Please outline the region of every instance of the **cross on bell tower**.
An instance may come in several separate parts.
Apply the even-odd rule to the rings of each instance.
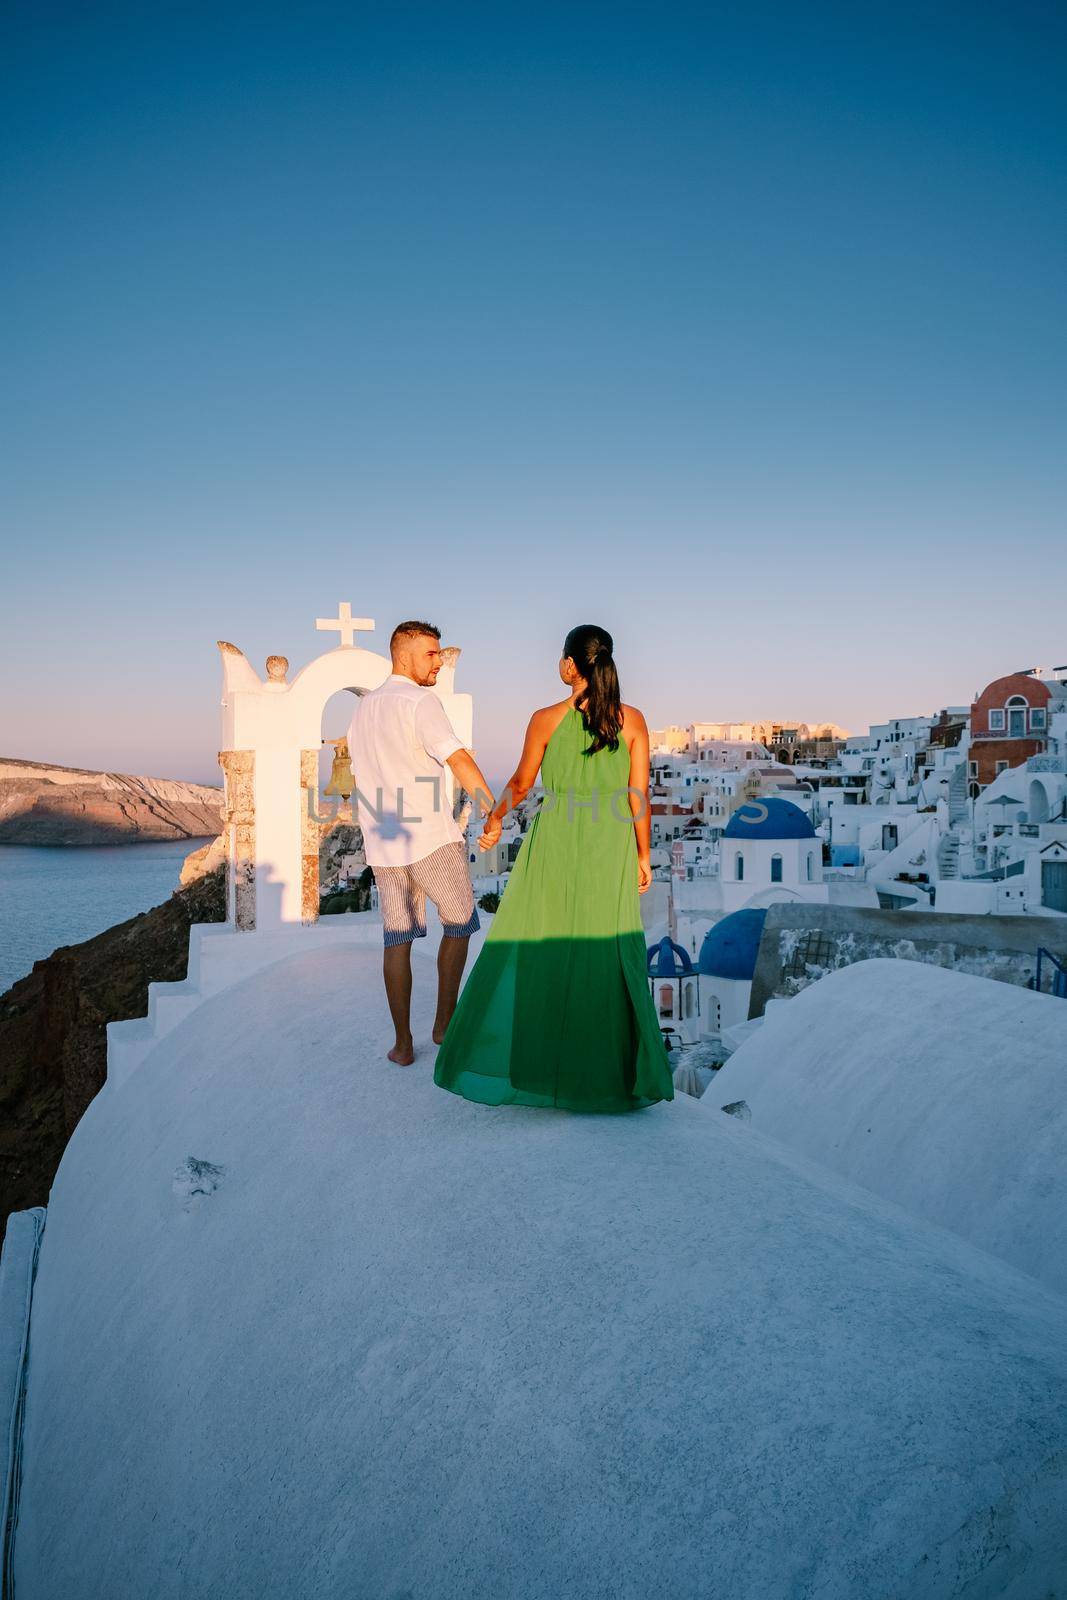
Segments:
[[[358,632],[374,632],[375,624],[372,619],[352,618],[350,602],[340,603],[338,617],[332,619],[316,618],[316,628],[321,631],[336,630],[340,633],[339,646],[351,647],[354,643],[354,635]]]

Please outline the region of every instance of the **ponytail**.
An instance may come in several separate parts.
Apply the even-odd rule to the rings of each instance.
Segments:
[[[618,747],[623,720],[619,681],[613,657],[613,643],[611,635],[605,630],[591,625],[581,625],[569,631],[563,647],[563,656],[573,661],[581,676],[586,679],[587,687],[578,706],[586,732],[591,735],[592,743],[583,753],[588,756],[606,748],[614,752]]]

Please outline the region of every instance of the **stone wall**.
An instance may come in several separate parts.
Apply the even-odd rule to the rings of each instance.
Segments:
[[[749,1017],[761,1016],[769,999],[792,996],[827,972],[867,959],[883,957],[921,961],[1026,987],[1036,972],[1038,947],[1043,946],[1067,964],[1067,919],[1024,916],[981,916],[898,911],[831,905],[775,904],[768,909],[753,980]]]
[[[223,921],[225,913],[224,873],[220,867],[188,882],[163,903],[80,944],[58,948],[0,998],[0,1228],[11,1210],[47,1204],[51,1182],[67,1141],[90,1102],[105,1082],[107,1066],[106,1023],[145,1016],[150,982],[173,982],[186,977],[190,924]]]
[[[319,751],[313,748],[300,751],[301,804],[300,822],[301,830],[301,920],[306,925],[316,922],[319,912],[320,856],[320,826],[316,814],[319,789],[318,765]]]
[[[219,752],[218,759],[225,777],[225,806],[223,817],[228,839],[228,878],[226,894],[227,913],[239,929],[250,931],[256,926],[255,809],[255,750],[225,750]]]

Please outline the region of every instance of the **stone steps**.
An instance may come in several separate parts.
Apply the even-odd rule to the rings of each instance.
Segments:
[[[310,926],[293,924],[263,931],[239,932],[225,924],[193,924],[189,931],[189,953],[186,979],[171,983],[149,983],[147,1016],[107,1024],[107,1085],[120,1087],[141,1064],[158,1042],[209,999],[264,968],[322,946],[381,944],[381,913],[370,911],[325,918]]]
[[[954,879],[960,876],[959,860],[960,844],[959,837],[950,832],[942,836],[938,850],[938,861],[939,875],[941,879]]]
[[[962,823],[969,818],[970,810],[967,792],[968,784],[966,762],[961,761],[953,770],[949,783],[948,798],[948,812],[950,824]]]

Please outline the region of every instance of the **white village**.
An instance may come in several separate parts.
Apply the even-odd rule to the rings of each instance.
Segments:
[[[1007,671],[962,705],[850,733],[828,722],[696,722],[652,732],[653,885],[643,900],[649,985],[672,1066],[676,1097],[627,1118],[480,1106],[437,1091],[426,1046],[412,1068],[391,1067],[381,982],[381,914],[359,842],[358,784],[344,741],[347,702],[385,682],[391,665],[347,602],[316,625],[339,639],[296,671],[273,654],[261,674],[237,645],[220,642],[226,921],[192,926],[185,980],[150,986],[146,1017],[108,1024],[107,1079],[67,1145],[47,1205],[12,1215],[0,1270],[0,1394],[4,1409],[4,1600],[320,1597],[328,1600],[642,1600],[651,1595],[761,1600],[1049,1600],[1067,1590],[1067,667]],[[531,798],[484,853],[468,821],[469,865],[486,927],[503,896],[537,800]],[[459,737],[478,752],[477,696],[452,646],[436,690]],[[416,1027],[428,1041],[437,929],[414,951]],[[465,821],[474,814],[444,773],[447,801]]]

